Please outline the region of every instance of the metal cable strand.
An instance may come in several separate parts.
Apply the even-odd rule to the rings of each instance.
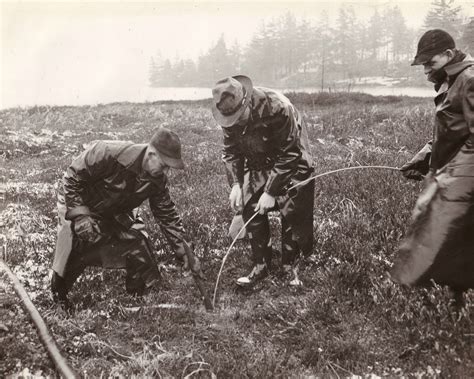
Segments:
[[[361,169],[382,169],[399,171],[400,169],[396,167],[371,165],[372,166],[356,166],[337,169],[313,176],[288,188],[287,192],[302,185],[306,184],[312,180],[318,179],[318,178],[329,175],[345,171]],[[212,304],[215,308],[215,303],[218,286],[221,274],[225,263],[230,252],[232,248],[236,242],[239,236],[253,218],[257,216],[258,212],[255,212],[252,217],[248,220],[236,235],[229,248],[224,256],[216,281],[213,295],[213,299]]]

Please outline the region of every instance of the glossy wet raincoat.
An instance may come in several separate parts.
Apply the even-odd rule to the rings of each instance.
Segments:
[[[283,263],[291,263],[298,251],[306,255],[311,254],[313,243],[313,219],[314,185],[313,181],[289,191],[290,187],[310,177],[313,172],[313,162],[310,152],[307,131],[299,113],[287,98],[275,90],[254,86],[250,103],[251,111],[249,120],[246,125],[236,125],[222,128],[224,137],[223,159],[225,163],[228,180],[230,185],[238,183],[242,186],[243,196],[243,217],[246,222],[254,213],[253,209],[264,191],[275,197],[282,216],[282,225]],[[255,217],[247,227],[254,255],[254,261],[259,262],[263,258],[267,259],[271,254],[268,220],[266,215]]]
[[[433,281],[439,284],[447,285],[456,290],[463,290],[474,287],[474,59],[467,55],[463,60],[445,67],[446,79],[441,83],[435,98],[436,107],[434,133],[429,178],[424,189],[417,202],[413,215],[413,221],[406,238],[401,247],[391,274],[396,281],[410,285],[428,285]]]
[[[86,266],[91,265],[101,266],[105,268],[126,268],[132,284],[133,278],[140,279],[149,287],[156,281],[159,275],[153,259],[150,245],[142,220],[138,217],[136,208],[144,201],[148,199],[151,210],[173,251],[181,258],[185,253],[184,246],[185,234],[181,219],[169,194],[166,175],[153,178],[146,175],[142,170],[142,163],[147,145],[121,141],[99,141],[85,151],[71,163],[59,185],[58,192],[58,204],[59,218],[58,237],[53,265],[53,270],[60,276],[68,279],[73,282]],[[74,235],[72,224],[75,218],[84,215],[90,215],[98,222],[103,237],[96,243],[85,243]]]

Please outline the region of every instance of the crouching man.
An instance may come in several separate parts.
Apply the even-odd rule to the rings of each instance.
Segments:
[[[182,260],[187,268],[188,257],[185,250],[190,247],[185,238],[185,232],[180,218],[170,197],[167,185],[167,174],[169,168],[184,169],[184,164],[181,158],[181,147],[178,135],[160,126],[148,144],[137,144],[121,141],[99,141],[86,150],[72,162],[64,174],[58,193],[59,228],[53,267],[51,287],[54,300],[69,306],[67,294],[76,280],[87,266],[100,266],[106,268],[126,268],[126,289],[128,293],[139,296],[159,280],[159,272],[153,257],[151,244],[144,230],[144,224],[138,216],[136,209],[144,200],[148,199],[153,214],[176,256]],[[196,258],[195,264],[200,265]]]

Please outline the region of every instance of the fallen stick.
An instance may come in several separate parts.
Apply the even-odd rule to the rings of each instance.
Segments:
[[[17,277],[10,269],[4,261],[0,257],[0,268],[7,273],[13,285],[14,290],[20,298],[22,302],[33,322],[38,332],[40,339],[44,345],[50,357],[54,363],[61,376],[67,379],[72,378],[77,378],[78,376],[68,365],[65,359],[61,354],[52,336],[49,331],[47,326],[36,308],[29,297],[29,296]]]
[[[201,277],[202,273],[200,265],[196,259],[191,248],[187,242],[184,242],[185,252],[188,258],[189,270],[190,268],[195,283],[202,297],[204,305],[207,311],[213,311],[214,307],[205,288],[203,278]]]

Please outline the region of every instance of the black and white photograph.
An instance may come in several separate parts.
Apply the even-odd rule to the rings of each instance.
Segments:
[[[474,378],[474,3],[470,0],[285,0],[86,1],[0,0],[0,378],[351,378]]]

